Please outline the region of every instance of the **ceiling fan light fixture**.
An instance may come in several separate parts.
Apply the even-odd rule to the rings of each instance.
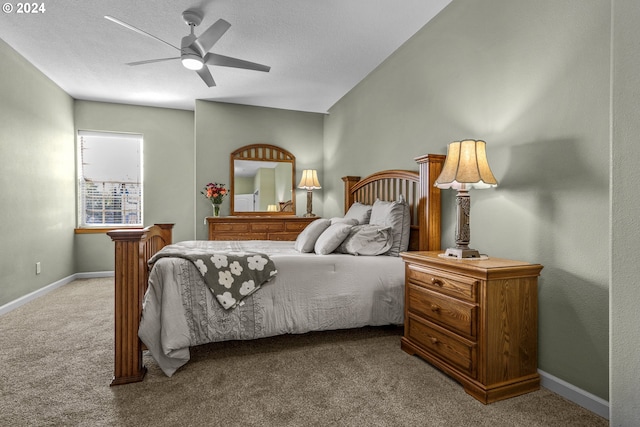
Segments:
[[[190,70],[194,70],[196,71],[202,69],[204,65],[203,59],[195,54],[188,53],[181,56],[181,60],[184,67]]]
[[[209,51],[232,25],[223,19],[219,19],[198,36],[194,35],[194,28],[202,23],[203,15],[202,10],[194,9],[189,9],[183,12],[183,19],[190,28],[190,33],[182,38],[180,48],[169,43],[149,33],[108,15],[105,18],[130,30],[155,39],[181,52],[179,57],[164,58],[132,62],[126,65],[140,65],[180,59],[184,67],[189,70],[195,71],[208,87],[214,87],[216,84],[207,65],[230,67],[259,71],[269,72],[270,67],[236,58],[213,54]]]

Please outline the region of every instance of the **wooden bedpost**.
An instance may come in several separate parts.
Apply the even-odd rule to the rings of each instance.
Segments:
[[[440,250],[441,242],[441,200],[440,189],[434,186],[435,181],[440,174],[446,155],[429,154],[413,159],[419,164],[420,184],[420,196],[418,210],[424,214],[420,216],[420,223],[419,250],[424,251]]]
[[[355,200],[354,195],[351,191],[352,187],[360,180],[360,176],[346,176],[342,178],[344,185],[344,198],[345,196],[344,205],[344,213],[346,214],[349,209]]]
[[[151,256],[164,246],[172,242],[172,224],[156,224],[155,226],[139,229],[128,229],[114,230],[107,233],[115,243],[115,298],[114,375],[110,386],[142,381],[146,373],[146,368],[142,362],[142,345],[137,333],[141,316],[143,298],[147,288],[148,270],[146,263]]]

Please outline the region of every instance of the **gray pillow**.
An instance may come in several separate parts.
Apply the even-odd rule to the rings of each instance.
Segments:
[[[346,219],[351,218],[355,218],[359,224],[365,224],[369,223],[369,221],[372,209],[372,205],[366,205],[359,202],[354,202],[347,212],[344,217]]]
[[[377,199],[373,205],[370,220],[370,224],[372,224],[391,227],[391,232],[393,240],[392,246],[386,254],[390,256],[399,256],[399,253],[407,250],[409,245],[410,223],[410,208],[401,194],[398,201],[394,201],[390,202]]]
[[[345,223],[337,223],[328,227],[320,236],[316,241],[314,249],[316,254],[323,255],[332,253],[343,241],[348,235],[353,226]]]
[[[393,241],[391,233],[391,227],[387,227],[370,224],[356,225],[352,228],[349,234],[336,250],[336,252],[357,255],[363,255],[372,256],[381,255],[387,252],[391,247]]]
[[[331,225],[338,223],[345,223],[351,225],[358,225],[359,223],[357,219],[355,218],[337,217],[333,217],[335,218],[331,218]]]
[[[304,253],[308,253],[313,252],[317,239],[331,224],[331,220],[329,219],[320,218],[308,224],[302,232],[298,236],[294,245],[295,250]]]

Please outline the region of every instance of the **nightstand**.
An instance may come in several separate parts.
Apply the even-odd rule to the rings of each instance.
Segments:
[[[440,252],[405,252],[400,254],[405,262],[405,312],[404,333],[400,348],[412,355],[418,355],[462,384],[465,391],[485,404],[530,392],[539,389],[540,383],[537,367],[537,281],[542,265],[491,257],[478,260],[446,259],[439,256]]]

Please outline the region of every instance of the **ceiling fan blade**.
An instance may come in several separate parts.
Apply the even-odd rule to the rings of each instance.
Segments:
[[[161,42],[175,49],[179,50],[181,49],[163,40],[144,31],[109,15],[106,15],[105,18],[111,21],[131,30],[140,34],[144,35]]]
[[[216,86],[216,84],[208,68],[209,67],[204,66],[199,70],[195,70],[198,74],[207,85],[208,87],[212,87]]]
[[[230,27],[232,25],[230,23],[222,19],[219,19],[200,35],[192,44],[192,46],[195,44],[199,50],[202,55],[206,54],[224,34]]]
[[[271,67],[264,65],[243,60],[239,59],[216,54],[212,53],[207,53],[203,59],[206,64],[220,66],[239,68],[258,71],[269,72]]]
[[[125,65],[134,66],[148,64],[153,63],[162,62],[171,60],[182,59],[179,57],[170,57],[172,58],[167,58],[155,59],[139,61],[128,63]]]

